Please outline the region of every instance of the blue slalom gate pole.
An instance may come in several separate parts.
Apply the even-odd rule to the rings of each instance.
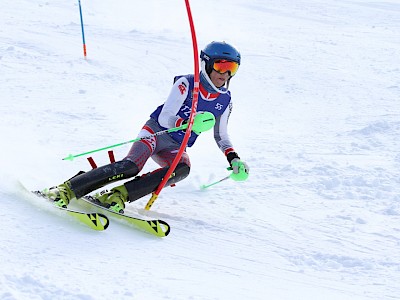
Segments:
[[[82,1],[78,0],[79,6],[80,17],[81,27],[83,43],[83,48],[84,56],[85,60],[87,58],[86,45],[84,31],[83,19],[82,14],[81,2]]]

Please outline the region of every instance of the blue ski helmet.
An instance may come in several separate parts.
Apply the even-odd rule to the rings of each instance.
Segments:
[[[237,50],[232,46],[224,42],[218,42],[214,41],[209,44],[201,51],[200,56],[201,60],[205,62],[205,68],[208,75],[212,72],[214,62],[219,59],[222,59],[230,61],[236,62],[240,65],[241,60],[241,56],[238,50]]]

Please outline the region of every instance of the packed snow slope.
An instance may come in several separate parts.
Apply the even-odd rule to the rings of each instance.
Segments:
[[[62,157],[133,139],[152,111],[167,98],[174,76],[193,72],[192,45],[184,1],[142,1],[114,0],[82,1],[88,57],[83,59],[78,1],[2,0],[0,14],[1,169],[0,174],[0,299],[300,299],[315,300],[400,299],[400,65],[400,1],[336,0],[248,0],[190,1],[200,49],[213,40],[225,40],[240,49],[243,58],[241,67],[230,83],[234,105],[229,130],[237,152],[250,165],[251,173],[247,182],[224,181],[202,192],[199,187],[227,176],[227,161],[215,144],[211,132],[204,133],[194,147],[188,149],[192,164],[191,175],[175,187],[164,189],[150,212],[151,217],[161,218],[172,226],[170,236],[160,239],[113,221],[105,232],[96,232],[59,215],[50,205],[29,195],[20,184],[31,190],[45,188],[62,182],[81,170],[91,169],[85,158],[62,162]],[[127,205],[127,213],[142,214],[148,197]],[[107,152],[92,155],[98,165],[107,163]],[[128,145],[113,149],[120,160],[129,149]],[[144,172],[157,168],[150,160]]]

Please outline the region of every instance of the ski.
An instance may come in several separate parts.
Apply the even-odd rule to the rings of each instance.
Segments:
[[[122,223],[128,224],[147,232],[158,237],[163,237],[167,236],[170,232],[170,228],[169,224],[162,220],[155,219],[149,220],[144,219],[124,214],[119,213],[111,210],[99,204],[95,197],[89,196],[85,196],[77,200],[83,205],[87,204],[86,207],[94,206],[100,209],[106,213],[110,217]]]
[[[109,220],[107,216],[103,214],[94,212],[92,213],[83,212],[60,207],[53,205],[54,207],[59,209],[59,210],[63,211],[68,215],[72,217],[82,223],[86,225],[92,229],[100,231],[107,229],[109,225]],[[52,201],[52,200],[48,198],[45,194],[40,191],[32,191],[32,193],[39,197],[41,197],[47,200]]]

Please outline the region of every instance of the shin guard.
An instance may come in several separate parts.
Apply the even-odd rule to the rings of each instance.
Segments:
[[[134,162],[127,160],[124,160],[106,165],[92,170],[87,172],[81,173],[75,176],[69,180],[70,187],[75,194],[77,199],[95,190],[115,181],[126,179],[130,178],[138,174],[139,170],[137,166]]]
[[[136,177],[132,180],[124,184],[128,192],[129,196],[128,202],[132,202],[150,193],[154,192],[163,179],[169,168],[170,167],[165,167],[149,173]],[[166,185],[172,185],[182,180],[188,176],[190,171],[190,167],[184,163],[179,163],[174,171],[171,176]]]

